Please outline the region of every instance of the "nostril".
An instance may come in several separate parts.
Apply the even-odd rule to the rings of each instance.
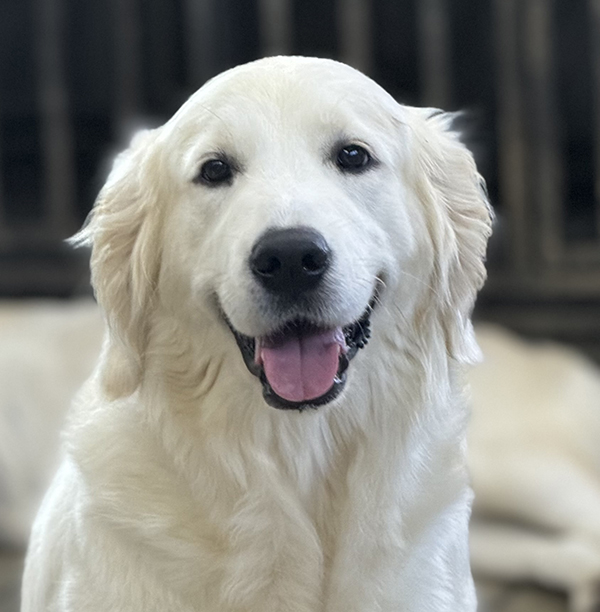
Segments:
[[[255,259],[253,266],[254,273],[264,277],[271,277],[277,274],[281,267],[281,262],[279,258],[275,256],[267,254],[264,254]]]
[[[321,274],[324,270],[327,264],[328,258],[327,252],[323,250],[319,250],[314,252],[305,254],[301,261],[303,270],[309,274]]]

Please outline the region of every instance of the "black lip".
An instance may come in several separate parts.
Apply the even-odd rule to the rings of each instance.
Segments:
[[[348,349],[345,354],[340,354],[338,369],[333,385],[326,393],[309,401],[295,402],[284,399],[274,391],[266,377],[263,367],[255,362],[255,338],[242,334],[235,329],[225,315],[223,315],[235,338],[245,363],[249,371],[259,379],[262,385],[263,397],[267,404],[277,409],[302,411],[308,408],[317,408],[330,402],[338,396],[344,388],[347,380],[347,370],[350,362],[361,348],[367,344],[371,334],[370,329],[370,318],[377,299],[375,294],[362,316],[357,321],[343,327],[343,331]],[[298,320],[287,323],[294,325],[304,325],[303,321]]]

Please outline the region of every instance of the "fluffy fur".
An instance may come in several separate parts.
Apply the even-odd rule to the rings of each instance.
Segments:
[[[485,275],[483,261],[491,214],[471,155],[450,130],[451,118],[438,112],[401,106],[366,76],[333,61],[301,58],[270,58],[234,69],[205,84],[164,127],[138,136],[118,160],[78,241],[92,244],[92,281],[109,326],[99,367],[76,401],[65,436],[66,456],[34,525],[24,580],[23,611],[265,612],[470,611],[476,606],[468,557],[467,528],[472,496],[465,467],[466,406],[462,396],[461,368],[478,354],[468,314]],[[238,331],[256,337],[273,329],[272,314],[247,267],[248,253],[266,228],[308,225],[325,235],[335,257],[327,278],[327,304],[319,315],[324,325],[346,325],[361,316],[376,286],[380,286],[369,345],[351,362],[346,390],[328,405],[302,412],[277,410],[265,405],[258,380],[248,372],[220,309]],[[231,184],[210,188],[195,181],[202,162],[218,153],[237,159],[241,170]],[[339,142],[359,142],[379,161],[364,174],[343,174],[331,159]]]

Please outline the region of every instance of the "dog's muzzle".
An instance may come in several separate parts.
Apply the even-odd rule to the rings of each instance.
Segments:
[[[345,386],[349,363],[359,350],[364,347],[370,336],[370,318],[375,302],[375,295],[360,318],[349,325],[332,328],[322,326],[309,311],[286,321],[273,332],[261,337],[252,337],[239,333],[228,321],[249,371],[261,380],[265,402],[277,408],[300,410],[325,404],[336,398]],[[314,302],[324,277],[331,264],[332,254],[323,236],[311,228],[295,227],[269,230],[255,243],[249,258],[249,267],[257,282],[283,312],[289,310],[298,313],[298,304]]]

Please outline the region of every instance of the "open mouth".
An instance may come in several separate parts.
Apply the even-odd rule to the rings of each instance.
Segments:
[[[327,404],[340,394],[346,383],[348,365],[356,353],[366,345],[370,336],[370,319],[376,300],[374,296],[361,317],[355,322],[342,327],[324,328],[304,319],[291,320],[282,327],[269,335],[255,338],[241,334],[228,324],[235,337],[246,365],[251,373],[258,377],[262,384],[264,400],[275,408],[300,410]]]

